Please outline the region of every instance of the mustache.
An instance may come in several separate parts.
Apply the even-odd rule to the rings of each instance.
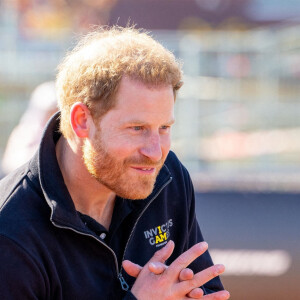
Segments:
[[[151,159],[146,157],[143,157],[139,158],[129,158],[124,161],[124,164],[127,165],[131,165],[140,166],[138,165],[145,167],[159,167],[163,165],[164,161],[165,160],[161,159],[158,161],[154,161]]]

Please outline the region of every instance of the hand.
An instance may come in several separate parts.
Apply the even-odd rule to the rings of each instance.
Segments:
[[[163,273],[168,267],[168,266],[163,263],[159,262],[150,262],[148,266],[150,272],[154,274],[159,275]],[[127,273],[134,277],[138,277],[138,276],[142,269],[142,267],[138,265],[128,261],[126,261]],[[181,271],[179,275],[179,281],[191,280],[194,276],[194,272],[190,269],[186,268],[182,270]],[[187,294],[188,298],[199,299],[203,296],[203,291],[202,289],[197,287]],[[163,259],[165,260],[169,258],[171,256],[172,252],[172,248],[170,247],[171,248],[167,250],[171,250],[169,254],[166,253],[166,257]]]
[[[153,273],[157,275],[161,274],[162,273],[167,269],[167,265],[164,264],[159,262],[154,262],[149,264],[149,270]],[[182,269],[179,274],[179,281],[184,281],[193,279],[194,275],[194,273],[191,269],[188,268]],[[201,288],[197,287],[189,292],[186,296],[187,296],[190,298],[196,299],[200,299],[203,295],[203,291]],[[137,265],[141,270],[143,268]]]
[[[213,266],[194,275],[192,271],[186,268],[190,263],[207,250],[207,243],[203,242],[195,245],[191,248],[182,254],[168,267],[163,264],[171,255],[174,249],[174,244],[171,240],[165,247],[155,253],[153,257],[149,261],[143,268],[127,260],[123,262],[124,269],[128,274],[137,278],[133,286],[131,291],[139,300],[150,299],[160,299],[164,300],[171,299],[197,299],[201,298],[207,300],[225,300],[229,298],[229,293],[226,291],[221,291],[208,295],[203,296],[203,291],[198,287],[204,284],[208,281],[224,272],[224,266],[220,265]]]

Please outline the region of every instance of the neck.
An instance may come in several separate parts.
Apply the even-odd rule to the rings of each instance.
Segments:
[[[66,185],[77,210],[82,213],[90,216],[96,220],[107,229],[109,228],[115,203],[115,193],[100,183],[94,178],[90,174],[85,166],[82,157],[82,145],[74,144],[61,136],[56,145],[56,154],[58,162],[60,168]]]

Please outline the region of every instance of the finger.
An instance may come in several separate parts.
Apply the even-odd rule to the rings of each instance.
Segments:
[[[201,299],[206,300],[226,300],[230,298],[230,293],[228,291],[224,290],[222,291],[221,291],[211,294],[203,296]]]
[[[215,277],[220,275],[221,274],[225,271],[225,269],[224,265],[214,265],[202,271],[201,271],[194,275],[193,279],[185,281],[178,283],[177,288],[181,291],[187,294],[193,289],[203,285]]]
[[[163,248],[155,252],[153,256],[149,261],[149,263],[153,262],[156,263],[160,262],[163,263],[170,257],[173,252],[174,248],[174,242],[170,240]],[[124,260],[122,264],[122,265],[124,269],[129,275],[133,277],[137,277],[143,268],[139,265],[135,264],[128,260]],[[154,272],[153,272],[153,273],[157,274]]]
[[[181,270],[179,276],[179,281],[191,280],[193,278],[194,274],[194,272],[190,269],[188,268],[184,268],[186,269]]]
[[[204,253],[207,249],[209,245],[205,242],[201,242],[201,243],[196,244],[188,250],[182,254],[170,265],[168,269],[168,273],[173,274],[174,274],[175,277],[181,270],[185,268],[191,263],[198,257]]]
[[[190,298],[197,299],[198,299],[202,298],[204,293],[203,294],[203,290],[200,288],[196,288],[194,289],[186,295]]]
[[[150,262],[148,266],[149,271],[157,275],[162,274],[167,268],[168,267],[164,264],[160,262]]]
[[[163,248],[155,252],[155,253],[149,261],[150,262],[159,262],[163,263],[170,257],[173,252],[175,245],[173,241],[171,239]]]
[[[136,278],[139,274],[142,269],[142,267],[137,264],[133,263],[132,262],[128,260],[124,260],[122,263],[122,265],[124,269],[127,273],[129,275]]]

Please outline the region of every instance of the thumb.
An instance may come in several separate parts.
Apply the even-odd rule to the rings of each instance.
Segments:
[[[142,267],[137,264],[134,263],[128,260],[124,260],[122,263],[123,268],[127,273],[129,275],[136,278],[139,274],[142,269]]]
[[[171,239],[163,248],[155,252],[155,253],[149,261],[150,262],[159,262],[163,263],[172,255],[175,245],[173,241]]]
[[[148,266],[149,271],[155,274],[156,275],[162,274],[167,268],[168,267],[164,264],[160,262],[150,262]]]

